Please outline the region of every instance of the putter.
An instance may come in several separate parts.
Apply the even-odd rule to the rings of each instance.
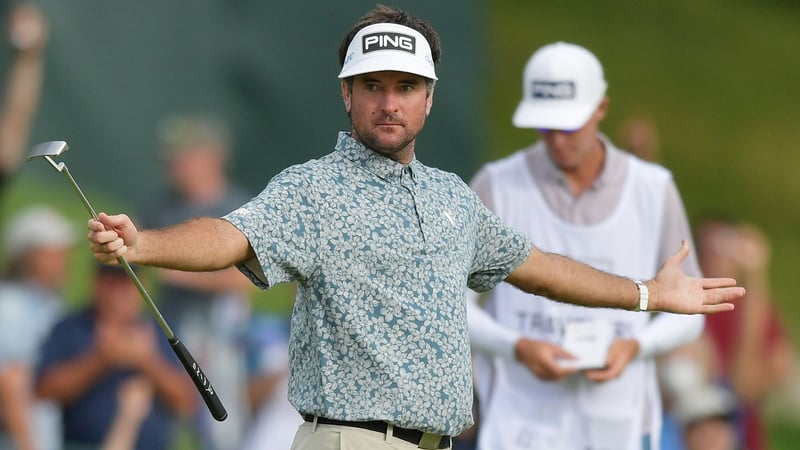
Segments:
[[[179,359],[200,393],[209,410],[214,418],[219,421],[224,421],[227,417],[227,412],[208,379],[184,344],[176,337],[142,283],[125,258],[121,256],[116,259],[134,284],[145,301],[152,315],[161,328],[175,354]],[[39,157],[43,158],[57,171],[63,174],[69,182],[93,218],[97,220],[98,216],[86,197],[70,173],[65,163],[61,162],[56,163],[53,159],[67,151],[69,147],[65,141],[51,141],[36,145],[27,156],[27,161]]]

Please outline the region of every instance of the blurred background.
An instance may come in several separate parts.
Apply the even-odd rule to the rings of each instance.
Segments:
[[[674,0],[650,3],[629,0],[536,2],[516,0],[437,2],[419,0],[388,2],[432,22],[441,35],[443,50],[433,111],[417,145],[417,157],[426,164],[450,170],[468,181],[480,165],[531,144],[537,137],[512,126],[510,118],[520,98],[523,66],[536,48],[556,40],[573,42],[592,50],[603,64],[609,85],[610,111],[601,128],[623,147],[623,128],[634,117],[652,126],[660,162],[672,170],[691,219],[711,210],[760,226],[772,244],[771,291],[795,348],[800,344],[800,306],[793,301],[800,287],[795,273],[800,252],[800,178],[795,174],[800,163],[797,101],[800,97],[800,3],[784,0]],[[231,178],[252,196],[258,193],[273,175],[286,166],[324,155],[334,147],[337,130],[348,129],[338,83],[337,48],[346,31],[375,2],[347,1],[270,2],[250,0],[139,1],[87,0],[79,2],[37,0],[49,24],[43,88],[29,143],[64,139],[71,147],[63,159],[98,211],[134,213],[164,187],[166,176],[158,159],[157,125],[168,114],[194,112],[213,114],[229,124],[232,137]],[[87,215],[62,177],[41,161],[23,163],[4,194],[0,211],[0,226],[26,205],[43,202],[55,205],[82,228]],[[795,448],[800,436],[797,385],[776,401],[768,422],[774,450]],[[74,253],[65,295],[73,306],[88,296],[87,271],[91,265],[89,252]],[[256,309],[285,314],[291,307],[291,287],[257,295]],[[0,54],[2,76],[13,60],[14,50],[8,45]],[[4,1],[0,10],[4,24],[14,2]]]

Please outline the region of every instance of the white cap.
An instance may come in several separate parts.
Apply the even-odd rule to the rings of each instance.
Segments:
[[[411,28],[402,25],[391,23],[380,23],[367,26],[358,31],[350,43],[348,47],[343,66],[338,78],[342,79],[361,74],[380,71],[395,71],[411,73],[427,78],[436,80],[435,68],[429,43],[422,34]]]
[[[60,248],[69,247],[75,244],[77,236],[71,224],[60,214],[47,206],[35,206],[22,211],[13,218],[8,226],[5,238],[5,246],[8,258],[14,258],[27,251],[38,248],[53,247]]]
[[[582,127],[596,110],[605,95],[607,85],[600,62],[593,54],[584,48],[573,44],[559,42],[542,47],[533,54],[525,67],[523,79],[523,97],[513,116],[513,124],[517,127],[562,130],[576,130]]]
[[[687,425],[698,420],[715,417],[730,417],[734,415],[737,407],[737,401],[733,394],[724,387],[709,381],[704,386],[700,386],[682,393],[674,400],[673,415],[678,422],[683,425]]]
[[[700,419],[711,417],[730,417],[734,412],[737,406],[737,400],[726,388],[708,379],[702,368],[694,359],[683,356],[674,356],[665,360],[659,372],[659,377],[665,393],[671,400],[673,404],[673,414],[676,420],[682,425],[686,425]]]

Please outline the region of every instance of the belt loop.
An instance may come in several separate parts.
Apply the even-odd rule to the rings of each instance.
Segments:
[[[314,415],[313,421],[312,424],[312,432],[316,432],[318,423],[318,417],[320,416]]]
[[[424,432],[418,444],[418,448],[425,449],[438,449],[442,436],[440,435]]]
[[[387,423],[387,425],[385,437],[385,442],[389,444],[393,443],[393,428],[394,428],[393,424],[389,423]]]

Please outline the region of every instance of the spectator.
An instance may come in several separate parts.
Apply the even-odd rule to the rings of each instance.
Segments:
[[[480,428],[479,409],[479,405],[477,396],[473,391],[473,405],[472,412],[474,420],[474,424],[470,427],[466,429],[461,433],[453,438],[453,450],[476,450],[478,443],[478,432]]]
[[[685,430],[686,450],[746,450],[737,434],[734,422],[735,420],[729,411],[724,411],[717,413],[713,413],[695,418],[684,425]],[[703,396],[698,398],[698,401],[714,401]],[[710,386],[713,392],[720,387],[714,386]],[[723,390],[719,392],[727,392]]]
[[[743,442],[737,432],[736,421],[737,402],[734,396],[726,386],[720,384],[712,378],[711,370],[714,365],[715,354],[710,341],[706,335],[679,348],[662,357],[659,362],[659,376],[664,394],[665,414],[665,429],[662,435],[662,450],[744,450]]]
[[[632,116],[622,121],[618,128],[618,139],[622,148],[626,149],[638,157],[646,161],[659,162],[661,157],[660,138],[655,122],[646,116]]]
[[[7,39],[15,54],[12,64],[8,71],[5,90],[0,108],[0,190],[4,187],[17,168],[25,152],[31,127],[38,105],[43,78],[45,49],[48,35],[48,29],[46,21],[38,7],[30,1],[17,4],[10,9]]]
[[[65,450],[100,447],[111,432],[115,417],[127,415],[129,406],[119,400],[124,399],[128,381],[141,378],[151,385],[154,393],[152,404],[137,433],[134,448],[138,450],[163,450],[171,448],[176,419],[187,417],[197,406],[194,386],[172,351],[166,339],[159,335],[154,322],[141,313],[142,302],[138,291],[121,266],[100,266],[97,272],[91,301],[83,308],[67,316],[55,325],[51,334],[42,347],[42,358],[37,371],[37,393],[42,397],[58,402],[62,408],[63,433]]]
[[[0,448],[7,448],[47,450],[60,448],[57,406],[49,402],[36,400],[33,394],[33,374],[39,355],[39,347],[49,333],[52,326],[60,317],[64,309],[62,290],[68,270],[68,258],[77,237],[72,225],[60,214],[47,206],[33,206],[17,214],[10,222],[4,240],[7,262],[6,276],[0,283]]]
[[[246,325],[250,307],[249,298],[254,291],[251,283],[235,267],[222,271],[202,273],[184,272],[164,269],[159,271],[160,289],[157,295],[163,314],[212,380],[219,395],[224,401],[229,416],[222,424],[214,420],[206,409],[199,409],[192,428],[204,450],[230,450],[239,442],[247,414],[245,402],[245,376],[244,357],[236,339]],[[168,178],[167,190],[156,197],[156,201],[145,207],[141,220],[148,226],[159,228],[177,223],[198,215],[219,216],[231,211],[250,198],[229,182],[226,169],[231,150],[230,137],[226,125],[212,116],[200,114],[167,116],[159,125],[159,155],[167,170]]]
[[[152,407],[153,397],[153,386],[145,377],[137,376],[123,383],[118,391],[117,406],[113,422],[101,445],[100,450],[132,450],[136,444],[142,423],[147,417]]]
[[[658,448],[660,428],[660,400],[653,358],[699,336],[703,325],[703,316],[653,315],[628,311],[580,308],[540,296],[532,297],[504,282],[491,292],[484,311],[470,302],[468,316],[473,346],[491,356],[478,358],[477,377],[480,411],[479,449],[487,450],[535,448],[641,450]],[[602,65],[590,51],[573,44],[558,42],[536,50],[524,69],[523,97],[512,119],[516,127],[537,129],[540,140],[531,146],[481,169],[470,184],[487,206],[511,226],[524,231],[529,239],[551,252],[563,254],[603,270],[639,279],[653,277],[678,243],[692,238],[680,195],[668,170],[619,150],[599,129],[609,107]],[[687,273],[700,276],[696,260],[689,258],[683,266]],[[593,345],[581,355],[571,346],[574,335],[581,346]]]
[[[708,276],[736,276],[747,290],[746,296],[735,310],[707,319],[705,332],[713,346],[718,364],[712,371],[714,378],[730,388],[736,395],[740,408],[737,413],[738,432],[748,450],[764,450],[769,448],[762,418],[762,409],[769,396],[782,388],[788,379],[793,358],[792,347],[772,298],[770,289],[769,270],[771,251],[768,240],[761,230],[751,224],[738,223],[723,217],[708,217],[698,223],[696,229],[698,255],[703,272]]]
[[[288,401],[288,374],[289,370],[288,347],[288,324],[286,318],[262,313],[252,317],[243,340],[247,355],[248,377],[247,387],[248,401],[253,418],[247,427],[241,450],[256,450],[270,448],[288,450],[291,446],[297,429],[304,421]]]

